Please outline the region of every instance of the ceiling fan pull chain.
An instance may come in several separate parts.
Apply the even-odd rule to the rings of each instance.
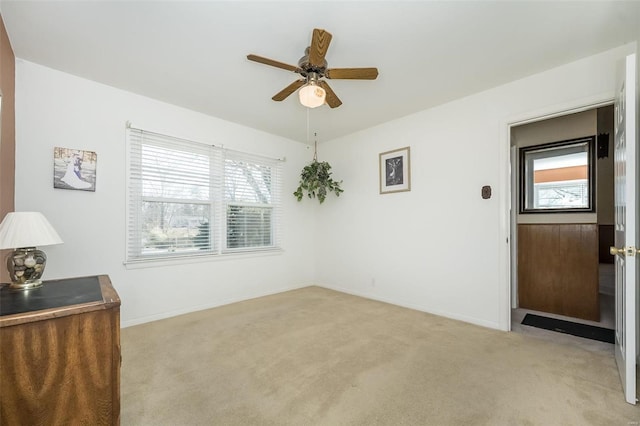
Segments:
[[[310,135],[309,128],[309,110],[307,107],[306,114],[306,140],[308,146],[309,144],[309,133]]]
[[[314,156],[313,158],[314,162],[317,162],[317,132],[314,132]]]
[[[314,152],[313,161],[317,163],[317,132],[314,132]],[[310,132],[309,127],[310,129],[309,109],[308,107],[306,112],[307,114],[307,145],[309,144],[309,140]]]

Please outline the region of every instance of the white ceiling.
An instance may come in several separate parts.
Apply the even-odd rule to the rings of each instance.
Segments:
[[[344,104],[338,108],[321,107],[310,111],[310,132],[317,131],[320,142],[348,134],[636,40],[634,27],[640,24],[640,2],[603,1],[570,2],[516,1],[354,1],[350,2],[270,1],[174,1],[22,1],[0,0],[0,10],[16,57],[298,141],[307,142],[307,111],[293,95],[282,102],[272,102],[271,97],[298,77],[295,73],[246,60],[246,55],[252,53],[295,65],[310,42],[312,28],[323,28],[334,35],[326,57],[330,67],[378,67],[380,74],[375,81],[329,80],[330,85]]]

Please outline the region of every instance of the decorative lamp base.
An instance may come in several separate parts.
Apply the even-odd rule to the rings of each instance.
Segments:
[[[9,287],[13,289],[20,289],[24,290],[38,287],[42,285],[41,278],[46,265],[46,256],[44,252],[33,247],[27,248],[19,248],[14,250],[7,258],[7,266],[10,278],[12,282]]]

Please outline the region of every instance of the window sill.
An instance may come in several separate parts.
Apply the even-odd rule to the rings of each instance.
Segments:
[[[231,260],[280,255],[285,251],[280,248],[273,248],[271,249],[231,252],[226,252],[218,254],[191,255],[187,256],[164,257],[125,261],[123,263],[126,269],[138,269],[160,267],[188,264]]]

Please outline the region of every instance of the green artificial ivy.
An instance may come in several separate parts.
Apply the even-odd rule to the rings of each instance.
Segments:
[[[308,198],[318,198],[319,202],[323,203],[328,193],[333,192],[338,196],[344,191],[340,187],[342,181],[338,182],[331,179],[331,167],[328,162],[318,162],[315,158],[312,163],[304,167],[301,173],[300,185],[293,194],[301,202],[306,190]]]

